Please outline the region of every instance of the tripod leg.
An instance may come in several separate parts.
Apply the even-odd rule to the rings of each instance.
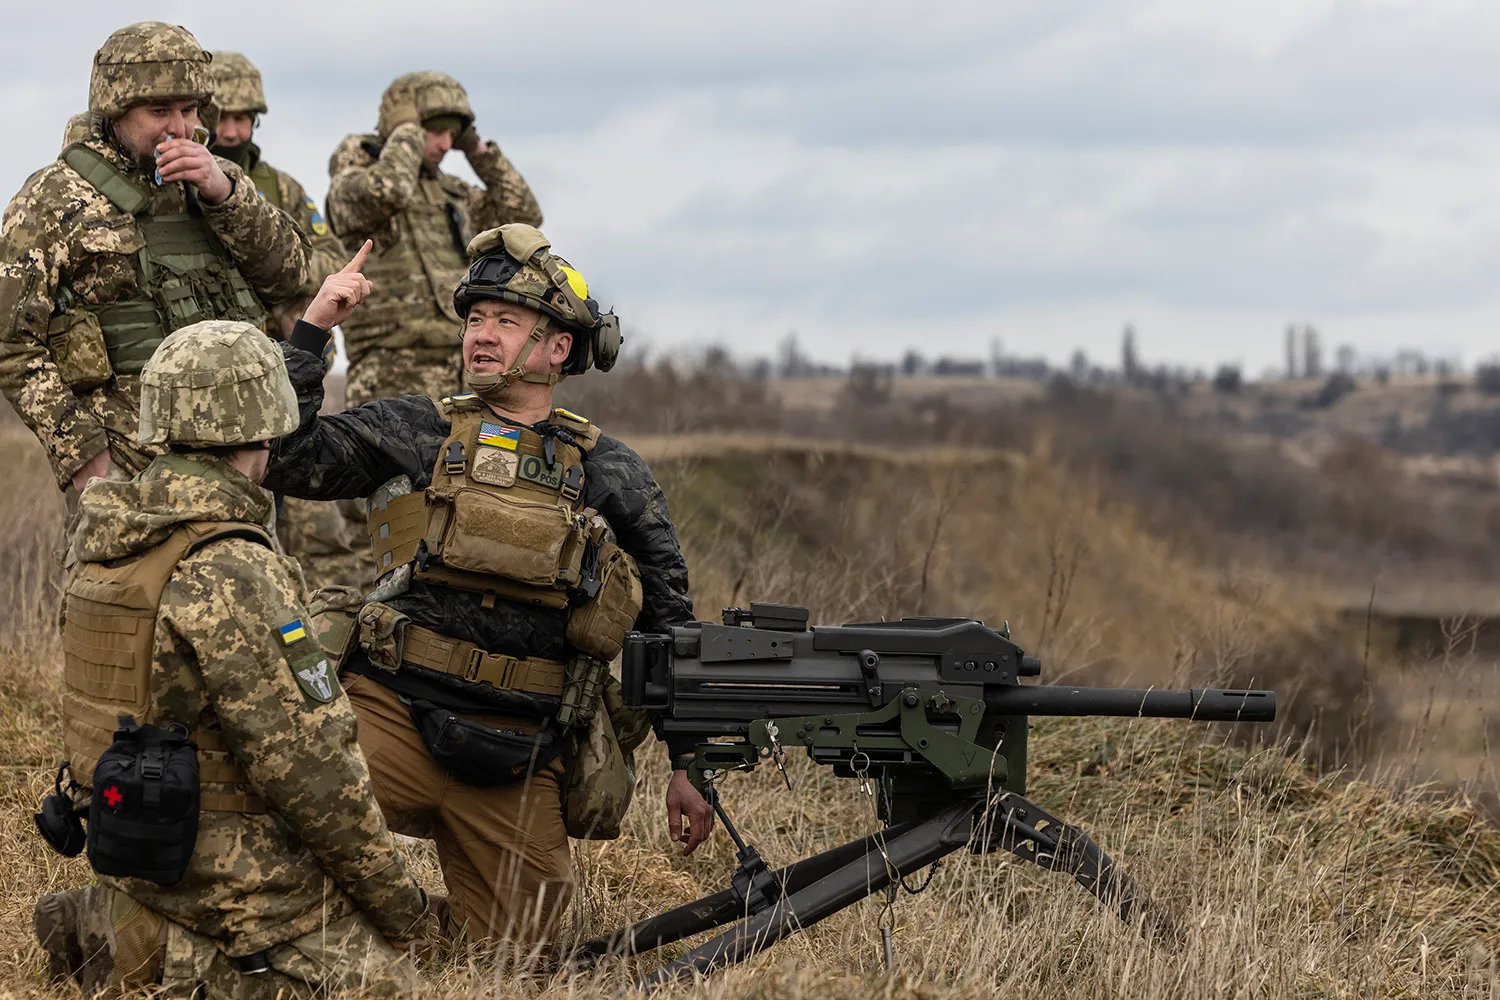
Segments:
[[[950,804],[926,820],[884,836],[884,853],[875,843],[870,850],[814,882],[781,898],[772,906],[638,981],[638,988],[650,991],[685,973],[712,971],[741,961],[804,927],[810,926],[887,887],[895,877],[910,874],[967,845],[983,801],[967,800]]]
[[[571,960],[577,967],[587,967],[606,957],[621,957],[645,952],[747,916],[734,890],[725,889],[582,944],[572,953]],[[784,896],[795,892],[877,849],[876,838],[882,835],[887,841],[917,824],[906,823],[840,846],[794,863],[771,873]]]
[[[992,801],[974,845],[974,853],[983,853],[1002,848],[1043,868],[1067,874],[1128,922],[1142,901],[1134,882],[1092,838],[1086,830],[1062,821],[1024,797],[1014,793],[1004,793]]]

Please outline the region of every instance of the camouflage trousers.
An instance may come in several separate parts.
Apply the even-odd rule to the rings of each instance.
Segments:
[[[367,535],[364,530],[364,507],[361,501],[314,501],[282,496],[279,500],[277,515],[277,535],[285,552],[301,565],[309,592],[331,586],[348,586],[367,592],[374,583],[375,571]]]
[[[71,977],[80,984],[84,997],[119,994],[160,986],[162,995],[173,997],[203,996],[233,1000],[271,1000],[356,991],[362,996],[399,999],[415,992],[415,970],[405,954],[392,947],[362,913],[343,918],[261,953],[270,968],[248,975],[210,939],[166,920],[123,893],[99,884],[50,895],[39,900],[34,913],[35,930],[48,960],[49,978],[56,981]]]

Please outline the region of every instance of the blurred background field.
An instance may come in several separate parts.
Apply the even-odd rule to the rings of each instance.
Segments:
[[[958,613],[1009,625],[1052,682],[1274,686],[1283,722],[1258,733],[1159,722],[1038,720],[1031,792],[1044,807],[1093,831],[1186,931],[1180,948],[1148,940],[1109,917],[1070,881],[993,857],[950,859],[927,892],[898,902],[895,975],[881,971],[877,902],[862,905],[727,975],[671,988],[674,996],[984,996],[1049,992],[1076,997],[1494,997],[1500,980],[1500,798],[1493,751],[1500,740],[1500,523],[1492,449],[1471,432],[1497,414],[1473,378],[1363,380],[1331,405],[1304,405],[1325,383],[1160,388],[1062,379],[875,377],[863,374],[771,379],[713,358],[637,364],[564,384],[565,402],[638,448],[654,465],[680,528],[700,618],[752,599],[807,603],[816,623]],[[58,749],[55,550],[63,508],[35,442],[13,419],[0,432],[0,458],[10,475],[0,534],[6,567],[0,654],[0,846],[12,868],[0,891],[0,992],[49,996],[28,931],[30,903],[41,890],[83,880],[85,868],[47,854],[29,821]],[[653,745],[624,838],[576,849],[584,883],[569,932],[585,937],[720,887],[734,863],[723,834],[689,860],[667,847],[662,806],[665,760]],[[727,807],[774,865],[858,835],[875,821],[858,788],[798,761],[790,795],[772,773],[729,779]],[[621,983],[622,969],[576,980],[458,955],[429,969],[430,995],[604,996]],[[435,881],[430,855],[417,844],[412,856]]]

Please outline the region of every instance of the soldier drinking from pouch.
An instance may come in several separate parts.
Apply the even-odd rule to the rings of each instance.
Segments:
[[[169,333],[194,322],[219,318],[268,325],[267,308],[301,294],[308,277],[308,248],[292,219],[259,197],[241,169],[207,150],[198,110],[212,96],[211,57],[185,28],[157,22],[141,22],[116,31],[95,54],[89,90],[89,116],[56,161],[30,176],[5,211],[0,235],[0,390],[44,446],[60,488],[80,490],[94,475],[127,478],[144,469],[158,449],[136,442],[140,371]]]

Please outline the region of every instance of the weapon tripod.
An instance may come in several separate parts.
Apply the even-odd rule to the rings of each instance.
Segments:
[[[739,862],[730,887],[583,944],[573,954],[574,961],[586,967],[605,959],[636,955],[733,922],[733,927],[638,980],[636,987],[649,992],[685,973],[707,973],[743,961],[787,936],[820,921],[967,846],[976,854],[1005,849],[1044,868],[1068,874],[1128,922],[1140,905],[1135,884],[1082,829],[1065,823],[1018,794],[1006,791],[991,799],[982,793],[957,800],[924,819],[907,821],[772,872],[752,845],[745,843],[721,806],[715,788],[709,787],[710,802],[736,844]]]

